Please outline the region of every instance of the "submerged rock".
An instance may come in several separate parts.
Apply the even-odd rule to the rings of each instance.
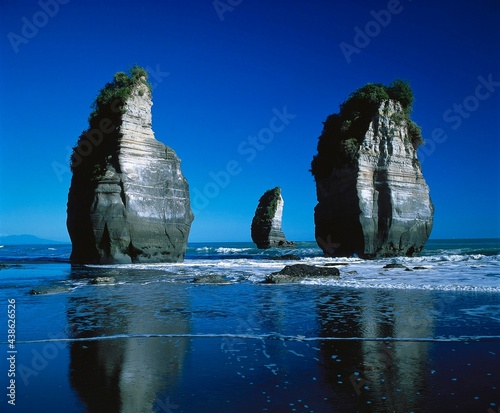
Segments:
[[[314,157],[311,170],[315,178],[318,203],[315,209],[315,234],[317,242],[327,256],[350,256],[356,254],[364,258],[371,258],[395,256],[413,256],[421,251],[432,230],[434,209],[417,155],[417,146],[422,143],[420,129],[409,117],[413,96],[407,84],[398,80],[390,87],[379,85],[368,85],[356,91],[341,107],[340,113],[332,115],[326,121],[318,145],[318,154]]]
[[[266,191],[259,200],[258,206],[251,224],[251,236],[253,241],[259,249],[265,249],[273,247],[284,248],[294,247],[295,243],[286,240],[285,236],[282,230],[282,218],[284,202],[282,197],[280,187]]]
[[[390,263],[383,266],[383,269],[396,269],[394,268],[401,269],[407,269],[409,268],[404,265],[399,263]]]
[[[192,283],[209,284],[229,284],[231,283],[228,279],[223,276],[219,274],[209,274],[207,275],[197,276],[193,279]]]
[[[39,287],[35,289],[31,289],[29,292],[30,295],[48,295],[53,294],[66,293],[70,291],[72,289],[68,286],[62,285],[54,285],[50,286],[39,286]]]
[[[111,277],[105,276],[103,277],[97,277],[90,280],[90,284],[96,285],[100,285],[111,284],[115,283],[115,281],[114,277]]]
[[[73,175],[69,192],[67,211],[67,225],[72,244],[71,262],[76,263],[99,263],[179,262],[184,259],[188,237],[193,216],[190,206],[189,189],[180,167],[180,160],[172,149],[156,140],[151,125],[152,120],[151,109],[152,104],[151,89],[146,80],[147,74],[144,69],[134,67],[130,76],[119,72],[112,83],[108,83],[96,100],[95,109],[89,118],[89,129],[83,132],[72,155],[72,166]]]
[[[19,264],[8,264],[0,263],[0,270],[5,269],[16,268],[20,268],[23,267]]]
[[[286,266],[279,272],[272,273],[266,277],[264,283],[276,284],[297,282],[302,280],[307,277],[335,277],[340,275],[340,271],[335,267],[320,267],[303,264],[294,264]]]
[[[293,260],[301,260],[301,257],[294,254],[283,254],[285,255],[269,257],[272,260],[278,261]]]

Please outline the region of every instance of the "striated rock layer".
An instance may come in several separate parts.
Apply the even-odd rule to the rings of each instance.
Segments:
[[[390,256],[413,256],[421,251],[431,232],[433,221],[434,208],[430,198],[429,189],[424,179],[416,151],[409,138],[408,121],[403,117],[400,103],[392,100],[386,100],[379,105],[378,110],[369,123],[361,143],[358,148],[354,164],[345,164],[340,167],[335,167],[328,176],[317,178],[316,183],[318,203],[315,209],[315,234],[318,244],[326,254],[336,256],[357,254],[362,257],[370,258]]]
[[[118,124],[114,132],[109,125],[113,118],[101,120],[101,125],[107,125],[102,142],[89,140],[93,145],[93,153],[78,159],[78,147],[85,148],[80,142],[73,155],[73,175],[69,192],[67,211],[67,225],[73,247],[70,261],[78,263],[100,263],[178,262],[184,259],[188,237],[193,216],[190,205],[188,184],[181,171],[180,160],[172,149],[156,140],[151,125],[151,109],[152,103],[150,90],[145,82],[135,82],[116,120]],[[88,135],[100,137],[95,132]]]
[[[259,203],[252,221],[251,230],[251,236],[253,241],[259,249],[265,249],[273,247],[283,248],[296,246],[293,242],[287,241],[282,230],[282,218],[284,202],[282,197],[280,187],[276,188],[266,191],[259,200]]]

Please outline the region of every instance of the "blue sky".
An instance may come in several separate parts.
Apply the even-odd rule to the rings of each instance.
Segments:
[[[500,51],[500,4],[495,0],[465,1],[395,0],[334,2],[323,0],[297,2],[280,0],[109,1],[53,0],[29,1],[2,0],[0,11],[0,235],[28,233],[56,240],[69,240],[65,225],[67,195],[71,177],[68,166],[69,152],[87,123],[91,102],[116,71],[124,71],[136,63],[148,69],[153,87],[153,127],[157,139],[172,147],[182,159],[182,169],[189,182],[195,216],[189,241],[250,241],[250,224],[260,195],[266,190],[280,185],[285,201],[283,229],[289,240],[314,240],[313,210],[316,203],[314,180],[308,170],[325,120],[353,90],[370,82],[388,83],[398,77],[410,81],[416,99],[412,117],[421,127],[427,143],[420,151],[424,175],[430,187],[436,213],[432,238],[477,237],[500,237],[500,171],[499,167]]]

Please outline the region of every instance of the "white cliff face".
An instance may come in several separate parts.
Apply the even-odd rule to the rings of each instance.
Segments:
[[[282,231],[282,219],[284,203],[281,193],[280,193],[278,198],[277,201],[276,211],[273,218],[272,217],[271,226],[271,231]]]
[[[380,106],[378,116],[372,120],[359,151],[357,181],[356,186],[359,198],[360,220],[363,229],[366,254],[373,254],[383,248],[390,256],[391,251],[397,252],[406,244],[417,243],[420,250],[424,245],[417,240],[424,238],[424,244],[430,234],[433,217],[433,206],[430,199],[429,189],[424,179],[415,149],[410,142],[406,120],[399,123],[395,119],[395,114],[402,112],[400,104],[392,101],[386,101]]]
[[[151,124],[151,108],[152,104],[147,86],[142,84],[137,87],[125,105],[125,112],[122,118],[119,160],[125,197],[125,204],[128,211],[140,217],[182,222],[189,216],[185,206],[189,199],[185,189],[185,181],[180,169],[180,161],[175,152],[155,139]],[[156,208],[151,208],[151,202],[156,201]],[[166,186],[166,177],[170,179]],[[169,202],[163,202],[167,198]]]
[[[72,260],[103,263],[156,262],[175,262],[183,260],[187,244],[187,240],[193,216],[190,205],[188,184],[181,171],[180,160],[172,149],[156,140],[152,129],[151,98],[149,88],[140,82],[134,86],[130,96],[125,103],[120,125],[116,134],[106,138],[114,140],[106,155],[104,175],[98,177],[94,190],[89,182],[82,182],[74,176],[68,203],[68,228],[73,244]],[[85,207],[90,201],[91,207],[89,212]],[[85,229],[79,222],[87,222]],[[79,184],[85,186],[85,190],[78,188]]]
[[[381,104],[376,115],[372,118],[359,149],[355,166],[346,166],[333,170],[330,176],[317,182],[318,196],[319,203],[315,210],[316,236],[319,244],[327,254],[334,255],[340,250],[343,254],[357,254],[369,257],[383,256],[412,255],[419,253],[430,235],[433,223],[433,205],[430,198],[429,189],[424,179],[415,149],[412,144],[408,135],[408,127],[400,103],[389,100]]]

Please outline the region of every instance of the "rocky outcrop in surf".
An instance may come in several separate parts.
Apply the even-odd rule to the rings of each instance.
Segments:
[[[180,168],[180,160],[173,149],[156,140],[152,128],[151,108],[152,104],[151,88],[147,80],[147,71],[135,66],[129,74],[117,73],[113,81],[104,87],[94,103],[94,109],[89,118],[89,129],[83,132],[72,154],[71,167],[73,172],[67,207],[67,227],[72,243],[71,261],[77,263],[99,263],[179,262],[184,259],[191,223],[194,218],[190,207],[189,188]]]
[[[265,192],[260,199],[251,225],[251,236],[253,241],[259,249],[265,249],[273,247],[283,248],[294,247],[295,243],[286,240],[285,236],[282,230],[282,218],[284,202],[282,197],[280,188],[276,187]]]
[[[422,142],[420,128],[409,118],[413,96],[408,84],[397,80],[389,87],[378,84],[369,84],[350,95],[349,99],[341,105],[340,112],[328,117],[318,144],[318,153],[313,159],[311,171],[315,177],[318,203],[315,209],[315,234],[317,242],[327,256],[347,256],[355,254],[367,258],[390,256],[413,256],[421,251],[431,232],[434,209],[417,155],[417,148]]]
[[[264,283],[269,284],[277,284],[299,282],[307,278],[330,277],[336,277],[340,276],[340,272],[338,268],[334,267],[306,265],[307,264],[295,264],[291,265],[288,265],[278,272],[272,273],[265,278]]]

